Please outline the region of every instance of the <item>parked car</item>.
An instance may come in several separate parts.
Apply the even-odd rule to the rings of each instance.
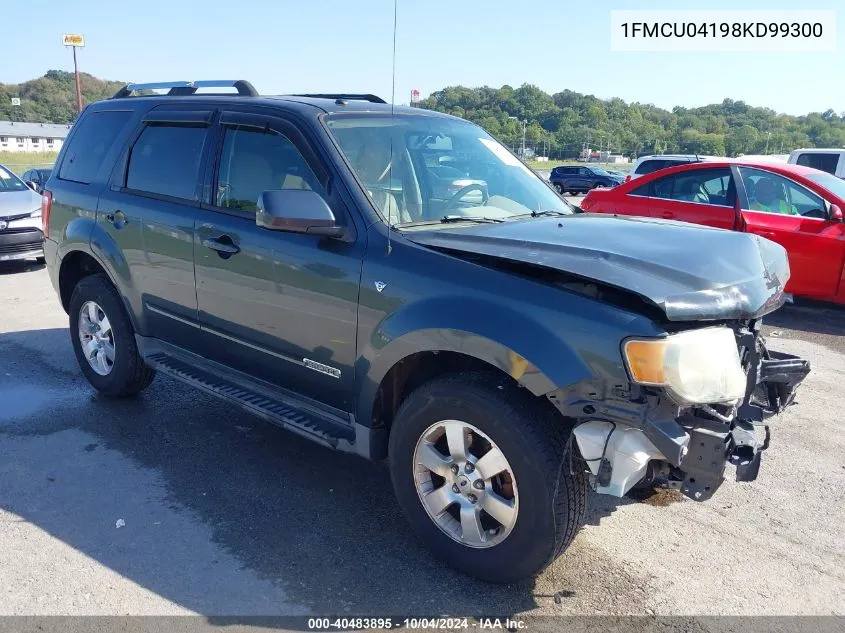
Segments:
[[[713,157],[693,154],[685,154],[670,155],[648,155],[637,158],[626,178],[626,182],[665,168],[692,163],[702,162],[713,159]]]
[[[552,169],[549,180],[557,191],[561,194],[565,192],[572,194],[589,191],[598,187],[605,187],[612,188],[624,181],[624,177],[614,176],[599,167],[589,166],[579,166],[559,166]]]
[[[43,239],[41,214],[42,208],[42,197],[36,193],[7,168],[0,165],[0,261],[27,259],[36,259],[43,264]]]
[[[840,178],[845,178],[845,149],[841,148],[808,148],[806,149],[798,149],[790,153],[788,160],[789,163],[813,168],[832,174]]]
[[[643,216],[678,220],[756,234],[781,244],[788,251],[792,274],[786,290],[800,296],[845,304],[845,228],[842,211],[845,207],[845,182],[825,172],[796,165],[733,160],[685,165],[663,170],[610,191],[594,191],[582,201],[581,208],[585,212]]]
[[[81,371],[94,388],[110,397],[132,396],[146,389],[159,371],[330,448],[388,462],[393,489],[413,529],[432,550],[459,570],[487,580],[509,582],[537,573],[568,547],[584,519],[588,485],[605,494],[623,496],[634,486],[669,485],[700,502],[714,495],[731,463],[740,481],[755,479],[769,435],[764,419],[786,408],[810,367],[798,358],[767,351],[760,333],[761,317],[782,305],[789,268],[784,248],[756,236],[626,218],[579,215],[512,153],[476,125],[441,113],[389,105],[372,95],[260,97],[248,82],[169,82],[167,96],[134,96],[159,84],[127,85],[114,98],[89,105],[71,129],[44,193],[45,248],[51,280],[69,317],[71,340]],[[425,152],[446,138],[461,151],[462,174],[483,182],[440,201],[426,185]],[[198,88],[237,88],[238,95],[194,94]],[[483,188],[481,204],[468,197]]]
[[[32,189],[40,194],[43,190],[45,184],[49,178],[52,169],[36,168],[24,172],[21,179]]]

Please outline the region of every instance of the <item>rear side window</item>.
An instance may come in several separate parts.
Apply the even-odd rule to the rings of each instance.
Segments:
[[[735,201],[735,191],[730,170],[722,168],[702,169],[687,171],[663,177],[651,182],[650,194],[637,194],[658,198],[712,205],[732,207]]]
[[[199,169],[208,128],[203,125],[181,125],[151,124],[144,129],[131,149],[127,171],[126,184],[127,189],[189,200],[197,200],[197,189]]]
[[[636,168],[635,173],[642,175],[648,174],[661,168],[665,166],[666,160],[648,160],[643,162]]]
[[[133,114],[128,111],[100,111],[91,113],[80,120],[66,151],[59,173],[59,179],[88,184],[93,181],[103,162],[107,153]]]
[[[837,165],[839,160],[839,154],[833,153],[803,153],[798,156],[796,163],[799,165],[813,168],[833,174],[835,174]]]

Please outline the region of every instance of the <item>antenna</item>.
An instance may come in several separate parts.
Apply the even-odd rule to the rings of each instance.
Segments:
[[[392,187],[393,149],[394,129],[393,131],[395,102],[395,81],[396,59],[397,10],[398,4],[398,0],[394,0],[393,42],[392,63],[391,111],[391,126],[389,127],[390,147],[390,155],[388,179],[387,216],[388,225],[387,244],[387,256],[391,253],[392,248],[391,243],[391,232],[392,228],[391,211],[391,199],[390,188]]]

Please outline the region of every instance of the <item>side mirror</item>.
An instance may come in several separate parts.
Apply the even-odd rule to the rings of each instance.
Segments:
[[[324,198],[318,193],[312,190],[290,189],[264,191],[259,198],[257,206],[256,224],[261,227],[270,230],[317,235],[338,238],[345,234],[345,228],[337,224],[333,213]]]
[[[841,208],[835,204],[830,205],[830,216],[832,220],[839,221],[843,221],[843,212]]]
[[[25,183],[28,187],[34,191],[39,192],[38,185],[35,181],[30,180]]]

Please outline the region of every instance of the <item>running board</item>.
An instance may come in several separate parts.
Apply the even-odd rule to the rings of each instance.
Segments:
[[[364,447],[356,447],[356,427],[351,420],[320,411],[288,394],[283,394],[273,387],[255,379],[183,350],[174,349],[165,343],[136,335],[138,346],[146,363],[158,371],[189,385],[226,400],[259,417],[325,446],[342,451],[360,453]]]

